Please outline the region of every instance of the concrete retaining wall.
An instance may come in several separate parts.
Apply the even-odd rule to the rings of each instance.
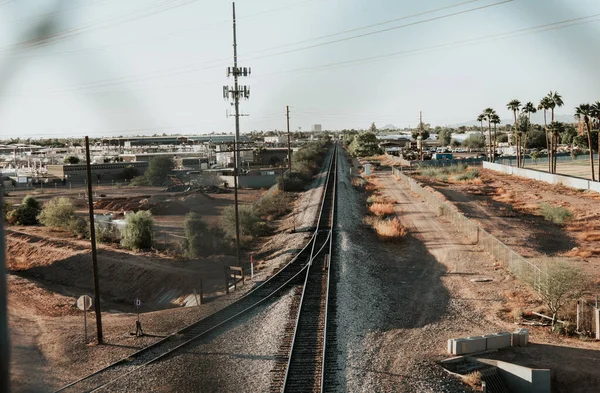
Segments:
[[[281,176],[279,175],[263,175],[259,176],[238,176],[238,186],[241,188],[248,188],[252,189],[269,188],[277,183],[277,179]],[[229,187],[233,187],[234,183],[234,179],[233,176],[220,176],[221,180],[227,183]]]
[[[500,373],[506,382],[510,392],[521,393],[551,393],[551,373],[549,369],[533,369],[506,362],[496,360],[477,358],[477,361],[497,367]]]
[[[483,161],[483,166],[484,168],[493,170],[498,172],[546,182],[552,184],[560,184],[569,187],[586,190],[592,190],[600,193],[600,182],[595,182],[585,179],[562,175],[553,174],[529,169],[520,168]]]

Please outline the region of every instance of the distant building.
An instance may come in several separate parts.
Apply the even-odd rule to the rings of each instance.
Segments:
[[[313,124],[312,127],[312,131],[315,132],[321,132],[322,130],[322,125],[320,124]]]
[[[217,145],[215,148],[216,162],[220,165],[226,167],[233,166],[234,162],[234,159],[232,146],[226,145]],[[246,150],[241,147],[240,156],[240,166],[243,166],[244,164],[253,163],[254,159],[254,153],[252,149]]]
[[[265,136],[264,138],[264,142],[266,143],[273,144],[282,144],[287,143],[287,136]]]
[[[135,168],[138,175],[142,175],[148,167],[148,162],[123,162],[121,163],[113,163],[91,164],[91,168],[92,178],[96,181],[124,180],[123,173],[124,168],[131,166]],[[74,183],[81,183],[85,182],[86,176],[86,164],[78,164],[74,165],[47,165],[47,177]]]

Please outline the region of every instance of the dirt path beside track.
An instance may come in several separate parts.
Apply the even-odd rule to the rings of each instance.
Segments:
[[[340,259],[340,282],[338,286],[338,331],[344,375],[339,374],[340,391],[361,392],[452,392],[469,391],[467,387],[448,377],[434,362],[447,357],[447,338],[510,331],[516,326],[505,318],[511,309],[514,293],[528,293],[529,289],[502,270],[494,270],[492,257],[470,242],[448,222],[438,218],[426,203],[388,172],[375,172],[383,187],[380,191],[397,202],[396,212],[403,225],[408,228],[408,234],[399,244],[383,243],[361,223],[364,212],[364,199],[351,187],[346,167],[339,190],[344,200],[339,213]],[[578,347],[566,353],[563,338],[534,330],[531,337],[534,347],[512,349],[506,354],[513,360],[535,368],[530,351],[543,352],[544,363],[536,367],[550,367],[557,386],[570,386],[571,391],[588,392],[588,388],[576,384],[577,379],[594,378],[596,363],[578,367],[565,366],[561,359],[568,355],[570,364],[583,364],[585,359],[597,357],[594,344],[569,341],[569,345]],[[490,283],[475,283],[470,280],[481,277],[492,278]]]

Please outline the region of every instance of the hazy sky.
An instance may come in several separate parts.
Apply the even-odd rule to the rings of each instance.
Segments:
[[[570,115],[577,104],[600,100],[600,1],[592,0],[241,0],[237,1],[239,65],[253,68],[251,77],[240,80],[251,87],[251,99],[243,104],[242,133],[254,130],[285,129],[285,105],[291,105],[291,128],[307,130],[315,123],[323,124],[324,129],[365,128],[374,121],[379,127],[390,123],[400,127],[417,124],[420,109],[426,122],[436,125],[454,124],[474,120],[484,107],[493,107],[507,120],[513,116],[504,107],[511,98],[537,102],[552,89],[562,93],[566,106],[556,112]],[[233,109],[222,97],[222,86],[234,82],[226,78],[225,67],[232,64],[231,2],[220,0],[65,0],[58,11],[53,0],[0,0],[0,138],[15,136],[112,136],[137,134],[233,132],[234,120],[225,113]],[[31,37],[31,30],[49,17],[55,17],[48,42],[36,46],[18,45]],[[588,18],[559,24],[575,18]]]

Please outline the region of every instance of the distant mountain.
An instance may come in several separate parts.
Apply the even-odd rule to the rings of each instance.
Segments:
[[[396,130],[400,129],[391,124],[388,124],[384,126],[379,129],[386,130]]]

